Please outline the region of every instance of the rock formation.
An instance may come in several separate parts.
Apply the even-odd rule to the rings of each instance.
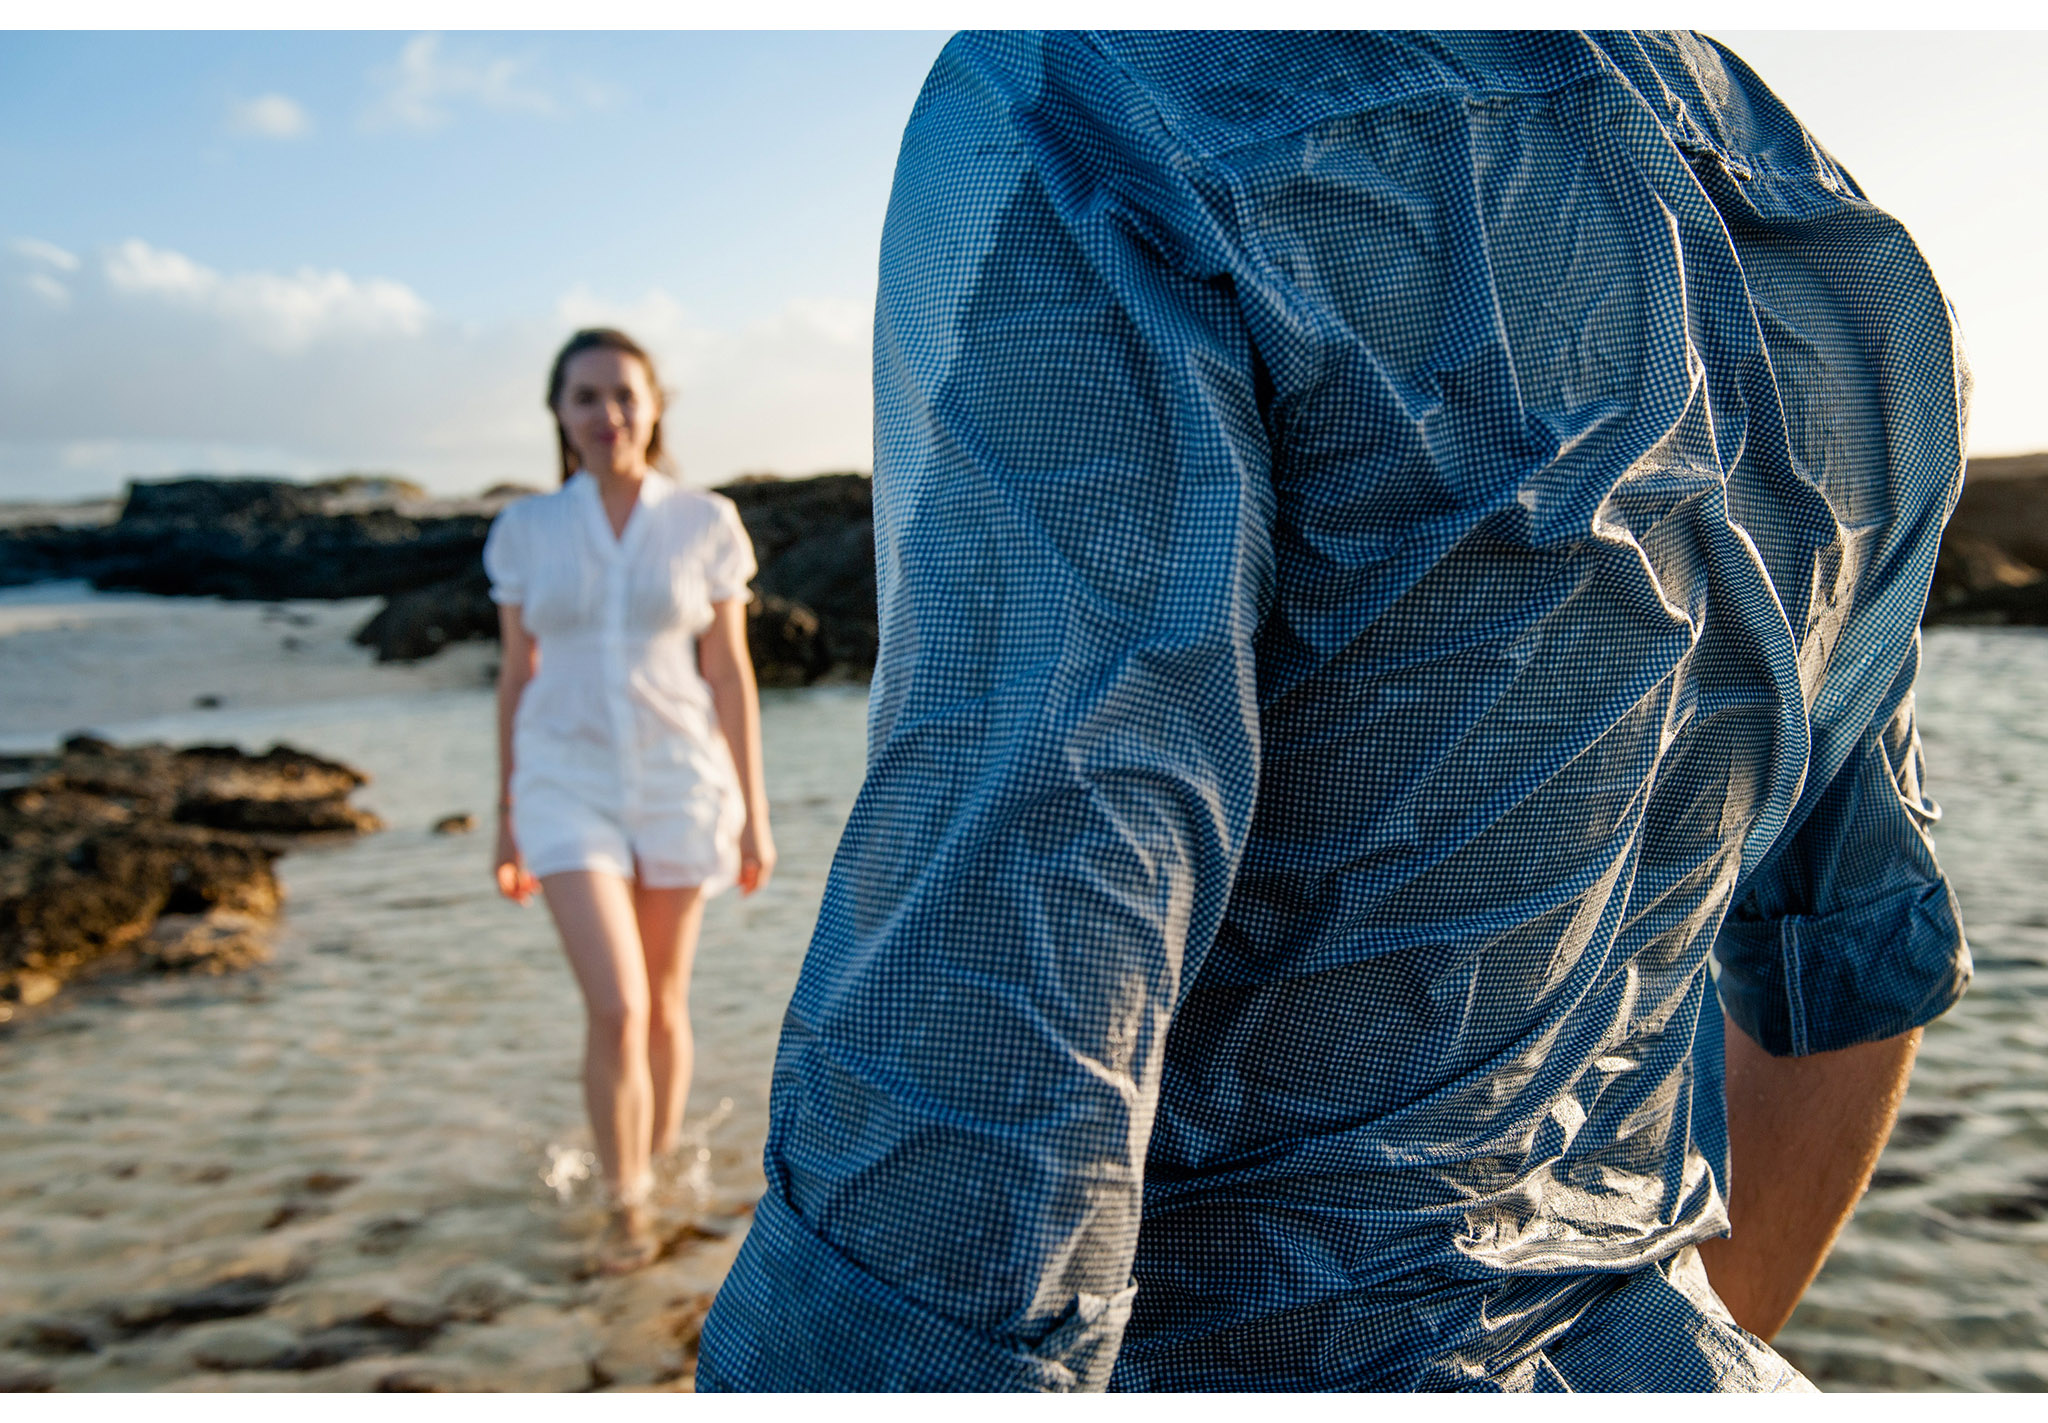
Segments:
[[[718,490],[734,500],[754,547],[759,568],[748,616],[749,647],[759,680],[769,686],[805,685],[830,675],[863,676],[872,671],[878,639],[870,491],[868,477],[850,473],[791,480],[753,475]],[[376,648],[379,661],[412,661],[430,656],[450,643],[498,636],[497,615],[480,565],[473,565],[450,577],[399,592],[355,634],[357,642]]]
[[[418,661],[455,642],[497,637],[497,617],[479,559],[494,512],[528,490],[502,485],[476,501],[436,501],[414,498],[404,486],[356,477],[307,486],[279,480],[190,478],[133,483],[119,517],[109,524],[55,524],[0,528],[0,587],[63,578],[87,578],[99,588],[257,600],[383,596],[386,605],[356,633],[384,661]],[[802,478],[747,477],[721,490],[734,499],[754,542],[759,565],[748,635],[758,674],[766,685],[802,685],[828,675],[863,676],[872,669],[877,638],[869,480],[858,473]]]
[[[307,486],[278,480],[190,478],[136,482],[113,523],[0,527],[0,586],[60,578],[86,578],[103,588],[264,600],[382,595],[386,604],[355,635],[384,661],[418,661],[455,642],[497,637],[497,617],[479,561],[482,545],[495,511],[531,490],[504,485],[473,501],[428,500],[391,478],[355,477]],[[755,546],[759,568],[749,615],[749,647],[763,685],[802,685],[830,676],[864,676],[873,669],[878,637],[870,480],[847,472],[797,479],[750,475],[719,490],[734,500]],[[1926,621],[2048,624],[2048,455],[1972,460],[1957,510],[1944,539]]]
[[[421,505],[415,514],[400,504],[361,509],[352,492],[275,480],[193,478],[133,482],[120,516],[111,524],[96,526],[41,526],[0,531],[0,586],[63,578],[86,578],[102,589],[251,600],[322,599],[394,594],[450,578],[473,567],[496,507],[479,502]]]
[[[1961,496],[1944,535],[1924,622],[2048,626],[2048,454],[1970,460]]]
[[[366,778],[349,767],[281,745],[255,757],[231,747],[142,745],[124,748],[76,735],[55,755],[0,758],[0,1020],[48,998],[76,974],[124,952],[146,967],[221,972],[267,956],[262,930],[279,909],[280,893],[272,863],[299,836],[364,833],[381,827],[376,817],[347,803]]]

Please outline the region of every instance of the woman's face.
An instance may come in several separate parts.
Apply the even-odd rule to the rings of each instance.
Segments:
[[[555,410],[585,469],[595,473],[639,473],[646,468],[646,453],[661,412],[660,399],[650,380],[646,366],[637,357],[613,350],[598,349],[579,352],[568,363]]]

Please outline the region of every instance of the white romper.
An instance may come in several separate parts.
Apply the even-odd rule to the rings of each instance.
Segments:
[[[697,661],[697,638],[712,624],[712,603],[745,596],[756,566],[750,541],[730,499],[683,487],[660,473],[649,473],[622,536],[614,537],[593,475],[579,471],[557,491],[510,504],[493,523],[482,555],[495,603],[516,605],[538,648],[538,670],[524,691],[514,720],[513,832],[530,871],[538,876],[578,869],[610,872],[655,887],[701,886],[708,896],[734,883],[746,807],[734,764]]]

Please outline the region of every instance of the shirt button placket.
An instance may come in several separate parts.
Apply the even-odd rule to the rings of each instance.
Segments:
[[[627,580],[626,560],[622,549],[612,562],[608,572],[604,642],[605,693],[611,721],[620,794],[620,810],[629,827],[638,810],[637,778],[634,773],[633,719],[631,710],[625,623]]]

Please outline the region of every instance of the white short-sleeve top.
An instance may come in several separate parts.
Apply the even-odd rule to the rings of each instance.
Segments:
[[[739,787],[729,749],[719,729],[709,687],[699,672],[695,642],[713,621],[712,603],[744,597],[757,568],[750,541],[731,500],[650,472],[622,534],[613,535],[594,477],[579,471],[557,491],[510,504],[494,520],[482,555],[494,602],[519,606],[521,621],[537,642],[539,667],[521,697],[514,728],[514,801],[536,790],[565,796],[632,827],[697,806],[699,823],[730,825]]]

